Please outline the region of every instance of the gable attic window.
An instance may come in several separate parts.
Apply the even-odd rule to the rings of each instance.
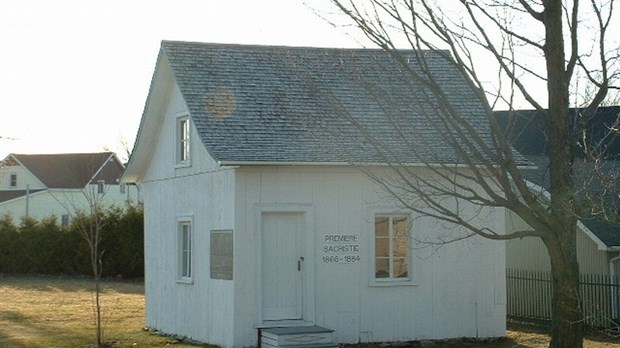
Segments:
[[[374,221],[374,273],[375,281],[379,282],[390,281],[410,281],[410,267],[409,263],[410,255],[408,232],[409,234],[409,216],[401,214],[376,214]]]
[[[176,133],[176,163],[179,165],[184,165],[186,166],[190,164],[190,122],[189,117],[186,115],[177,118]]]
[[[13,173],[11,174],[10,175],[10,187],[17,187],[17,174]]]

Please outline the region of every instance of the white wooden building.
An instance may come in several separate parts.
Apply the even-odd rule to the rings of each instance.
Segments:
[[[364,167],[383,171],[380,159],[353,128],[328,111],[323,93],[336,96],[352,114],[362,116],[371,128],[381,123],[381,113],[354,75],[358,74],[389,89],[408,108],[417,108],[411,99],[402,98],[405,82],[389,72],[394,63],[381,50],[357,50],[245,46],[163,41],[135,146],[122,180],[141,183],[145,214],[146,325],[153,329],[227,347],[258,346],[259,336],[285,332],[268,328],[326,328],[333,331],[331,343],[398,341],[458,337],[493,337],[505,335],[505,244],[474,238],[432,249],[417,240],[423,236],[454,234],[459,228],[406,211],[350,162],[365,163]],[[469,116],[485,118],[484,112],[458,73],[441,57],[428,57]],[[454,163],[454,157],[423,119],[409,113],[407,133],[421,146],[427,146],[438,163]],[[505,225],[505,212],[488,208],[475,213],[476,222],[501,232]],[[425,171],[422,160],[407,153],[399,141],[411,170]],[[381,136],[388,138],[392,131],[384,130]]]
[[[120,185],[119,179],[125,167],[115,154],[110,152],[96,153],[32,154],[10,154],[0,162],[0,216],[9,215],[18,222],[23,216],[38,219],[56,217],[61,224],[66,225],[78,210],[89,211],[89,205],[95,202],[102,206],[109,207],[113,205],[123,207],[129,202],[137,203],[138,189],[133,185]]]

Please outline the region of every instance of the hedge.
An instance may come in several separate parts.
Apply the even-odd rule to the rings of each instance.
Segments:
[[[68,226],[60,226],[57,218],[53,216],[39,221],[31,218],[24,218],[18,225],[8,214],[0,219],[0,273],[22,274],[69,275],[91,275],[89,246],[78,230],[79,219],[73,219]],[[100,248],[103,252],[102,261],[102,277],[142,278],[144,274],[143,212],[140,206],[129,205],[124,208],[111,208],[102,212],[102,224]]]

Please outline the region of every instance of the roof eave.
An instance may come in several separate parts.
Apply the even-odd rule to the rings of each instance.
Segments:
[[[160,52],[158,57],[148,93],[133,149],[124,170],[119,179],[119,182],[126,183],[137,183],[142,179],[146,172],[149,160],[153,155],[155,139],[152,137],[157,137],[161,128],[163,122],[159,122],[152,117],[150,113],[161,112],[161,108],[152,105],[156,103],[162,104],[168,102],[167,98],[158,98],[157,95],[168,92],[174,76],[171,70],[164,50],[160,47]]]
[[[317,161],[249,161],[223,160],[217,162],[219,166],[224,167],[233,166],[237,167],[242,166],[358,166],[381,167],[393,166],[394,165],[410,167],[430,167],[437,168],[446,167],[467,168],[471,166],[465,164],[443,163],[425,163],[421,162],[403,163],[366,162],[339,162]],[[536,169],[528,165],[524,165],[522,166],[518,166],[519,169]],[[479,167],[483,167],[481,164]]]

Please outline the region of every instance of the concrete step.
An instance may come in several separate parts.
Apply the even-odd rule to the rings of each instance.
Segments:
[[[293,327],[283,327],[265,328],[261,329],[261,346],[268,348],[274,347],[285,348],[333,348],[338,347],[338,344],[333,342],[333,330],[317,326],[297,326]]]

